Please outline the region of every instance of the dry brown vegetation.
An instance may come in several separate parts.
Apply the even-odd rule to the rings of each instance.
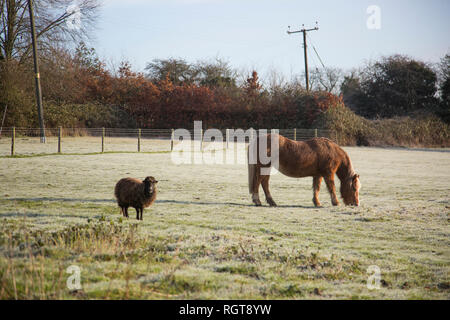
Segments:
[[[74,127],[85,128],[104,127],[135,128],[192,128],[194,120],[202,120],[205,128],[277,128],[281,129],[296,128],[325,128],[333,130],[340,144],[346,145],[409,146],[449,146],[449,128],[445,120],[445,103],[434,97],[429,83],[426,104],[420,104],[418,96],[411,108],[398,108],[404,114],[394,118],[366,119],[351,110],[366,110],[360,106],[356,108],[355,103],[363,104],[370,97],[359,91],[357,100],[346,97],[356,90],[352,85],[355,79],[347,80],[343,97],[321,90],[308,92],[297,82],[264,86],[256,71],[246,77],[242,83],[238,83],[236,73],[227,63],[222,62],[189,64],[185,61],[159,60],[150,65],[151,73],[147,74],[133,71],[132,66],[125,61],[112,71],[96,56],[95,51],[82,44],[73,52],[61,49],[52,49],[42,62],[42,84],[45,108],[45,120],[48,127]],[[0,63],[0,100],[1,112],[8,105],[5,126],[28,127],[37,127],[37,120],[30,60],[19,64],[13,60]],[[392,109],[388,101],[380,102],[378,97],[377,108],[384,105]],[[410,65],[395,68],[399,72]],[[406,104],[402,98],[395,103]],[[348,102],[351,109],[345,106],[344,101]],[[436,77],[431,77],[431,82],[436,81]],[[432,76],[432,70],[425,70]],[[442,95],[446,95],[446,91],[442,90]]]

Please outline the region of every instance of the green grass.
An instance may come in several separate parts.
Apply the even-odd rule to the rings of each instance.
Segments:
[[[0,299],[309,299],[449,299],[450,243],[449,237],[450,207],[450,152],[437,152],[367,148],[346,148],[362,181],[361,207],[332,207],[324,184],[320,196],[323,208],[312,207],[312,178],[294,179],[277,174],[271,178],[271,192],[279,207],[252,207],[247,188],[246,165],[173,165],[167,153],[117,153],[37,157],[0,158]],[[129,220],[122,218],[113,197],[114,184],[123,176],[143,177],[153,175],[160,181],[157,201],[144,212],[144,221],[137,222],[132,209]],[[81,290],[71,292],[65,284],[69,275],[65,270],[73,264],[81,268]],[[369,290],[366,285],[368,277],[366,270],[372,264],[381,268],[382,284],[380,290]]]

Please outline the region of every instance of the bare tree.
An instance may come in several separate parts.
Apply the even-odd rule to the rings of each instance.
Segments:
[[[36,32],[39,45],[41,50],[45,50],[56,44],[73,40],[77,41],[86,40],[90,35],[97,17],[97,10],[99,6],[98,0],[34,0]],[[15,60],[21,63],[29,57],[32,50],[30,34],[30,22],[28,10],[28,0],[0,0],[0,60]]]
[[[212,61],[199,61],[195,64],[194,68],[197,72],[198,83],[201,85],[219,87],[235,87],[236,85],[237,72],[232,68],[228,62],[217,57]]]
[[[179,85],[185,83],[193,83],[198,73],[192,65],[183,59],[170,58],[168,59],[155,59],[151,62],[146,65],[145,69],[147,72],[147,77],[154,81],[159,81],[164,80],[167,76],[175,85]]]
[[[326,68],[316,69],[312,71],[310,75],[311,87],[317,90],[323,90],[332,93],[337,94],[339,93],[340,85],[343,80],[343,71],[339,68],[326,67]]]

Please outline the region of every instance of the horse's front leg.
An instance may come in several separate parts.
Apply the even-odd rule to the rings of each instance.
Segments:
[[[320,189],[320,186],[322,181],[322,177],[320,176],[316,176],[314,177],[313,178],[313,202],[316,207],[320,207],[321,205],[321,204],[318,197]]]
[[[336,194],[334,179],[334,174],[327,176],[324,177],[328,190],[330,193],[333,206],[335,206],[339,205],[339,202],[337,197]]]
[[[261,184],[264,191],[267,203],[271,206],[277,206],[270,193],[269,187],[269,183],[270,175],[264,175],[266,176],[262,176],[262,180]]]

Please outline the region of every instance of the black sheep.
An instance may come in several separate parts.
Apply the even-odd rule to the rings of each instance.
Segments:
[[[123,216],[128,218],[128,207],[134,207],[137,213],[137,220],[143,220],[143,209],[150,206],[155,201],[157,192],[156,185],[158,181],[154,177],[148,176],[143,181],[133,178],[123,178],[117,182],[114,193]]]

